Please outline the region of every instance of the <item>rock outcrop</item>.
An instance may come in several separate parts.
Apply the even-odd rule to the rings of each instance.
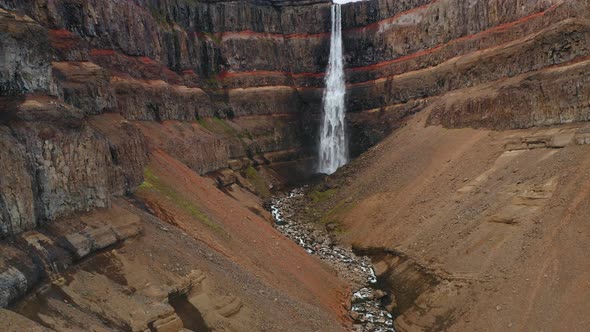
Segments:
[[[0,305],[21,315],[4,314],[10,329],[98,330],[168,331],[224,329],[239,330],[343,330],[348,323],[343,305],[345,286],[330,272],[273,230],[260,200],[251,193],[269,196],[269,181],[308,163],[315,129],[314,108],[299,92],[299,87],[321,82],[315,75],[294,75],[298,72],[323,72],[328,52],[329,3],[322,1],[60,1],[0,1],[0,40],[5,61],[0,69],[0,165],[4,169],[0,176]],[[218,184],[200,176],[212,172],[224,178]],[[187,284],[184,280],[192,268],[202,276]],[[314,103],[318,104],[322,92],[313,92]],[[278,73],[266,79],[264,72]]]
[[[307,84],[305,74],[295,83],[294,72],[322,72],[327,53],[326,34],[329,4],[324,1],[291,2],[283,1],[222,2],[216,1],[63,1],[51,2],[35,1],[2,1],[0,15],[5,62],[0,82],[3,108],[0,119],[6,152],[1,161],[8,171],[1,175],[2,193],[0,204],[1,236],[12,235],[63,216],[95,207],[108,207],[112,196],[131,192],[141,182],[149,151],[158,148],[165,150],[201,174],[228,167],[232,160],[252,158],[245,166],[267,160],[263,154],[309,155],[308,138],[314,131],[312,112],[322,93],[315,94],[315,106],[309,104],[298,92],[298,86]],[[279,74],[269,79],[258,80],[268,71]],[[302,154],[290,153],[300,149]]]
[[[354,3],[345,14],[348,27],[345,37],[349,86],[348,111],[358,113],[350,116],[354,126],[361,134],[363,149],[384,137],[378,134],[396,127],[400,117],[430,107],[437,109],[429,123],[453,127],[474,126],[498,129],[527,127],[586,120],[588,109],[584,101],[584,77],[578,63],[585,60],[589,54],[585,43],[589,17],[588,4],[582,1],[535,1],[524,4],[517,1],[413,1],[403,2],[381,1]],[[558,65],[571,82],[575,81],[580,93],[567,91],[564,87],[556,89],[552,75],[544,72]],[[513,89],[500,87],[506,84],[505,79],[524,82],[532,76],[535,84],[517,83],[519,94]]]

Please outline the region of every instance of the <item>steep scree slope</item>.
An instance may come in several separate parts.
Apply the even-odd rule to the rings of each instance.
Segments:
[[[452,129],[425,125],[434,108],[409,118],[407,124],[359,158],[330,180],[334,195],[325,205],[324,221],[338,230],[341,238],[372,257],[383,286],[390,292],[397,331],[495,331],[518,330],[583,331],[587,329],[586,317],[590,309],[586,299],[590,293],[590,283],[585,278],[590,270],[587,214],[590,206],[588,123],[580,123],[541,128],[495,131],[468,128]]]

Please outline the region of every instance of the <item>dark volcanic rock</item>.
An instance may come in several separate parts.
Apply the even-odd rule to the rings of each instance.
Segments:
[[[27,171],[25,156],[25,148],[14,139],[10,134],[7,128],[0,127],[0,165],[2,171],[0,174],[0,235],[14,234],[36,226],[35,219],[33,193],[31,179]]]
[[[2,52],[2,64],[0,68],[0,96],[20,94],[24,92],[49,91],[51,83],[51,69],[50,62],[51,50],[47,35],[47,30],[28,17],[23,16],[0,9],[0,48]]]

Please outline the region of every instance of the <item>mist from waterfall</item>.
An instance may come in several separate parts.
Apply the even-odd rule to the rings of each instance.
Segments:
[[[318,172],[326,174],[332,174],[340,167],[347,163],[348,159],[348,146],[346,134],[345,115],[345,95],[346,89],[345,85],[342,42],[341,9],[341,4],[333,4],[331,10],[332,29],[329,60],[325,82],[326,82],[326,87],[323,98],[323,119],[320,132],[319,163]]]

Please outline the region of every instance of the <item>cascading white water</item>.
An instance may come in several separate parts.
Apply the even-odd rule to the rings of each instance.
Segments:
[[[345,84],[343,64],[342,34],[341,19],[341,4],[333,4],[331,9],[332,11],[332,25],[330,53],[326,79],[326,88],[323,98],[323,119],[320,134],[319,161],[318,171],[321,173],[330,174],[334,173],[337,169],[347,163],[348,159],[348,150],[346,134],[345,115]]]

